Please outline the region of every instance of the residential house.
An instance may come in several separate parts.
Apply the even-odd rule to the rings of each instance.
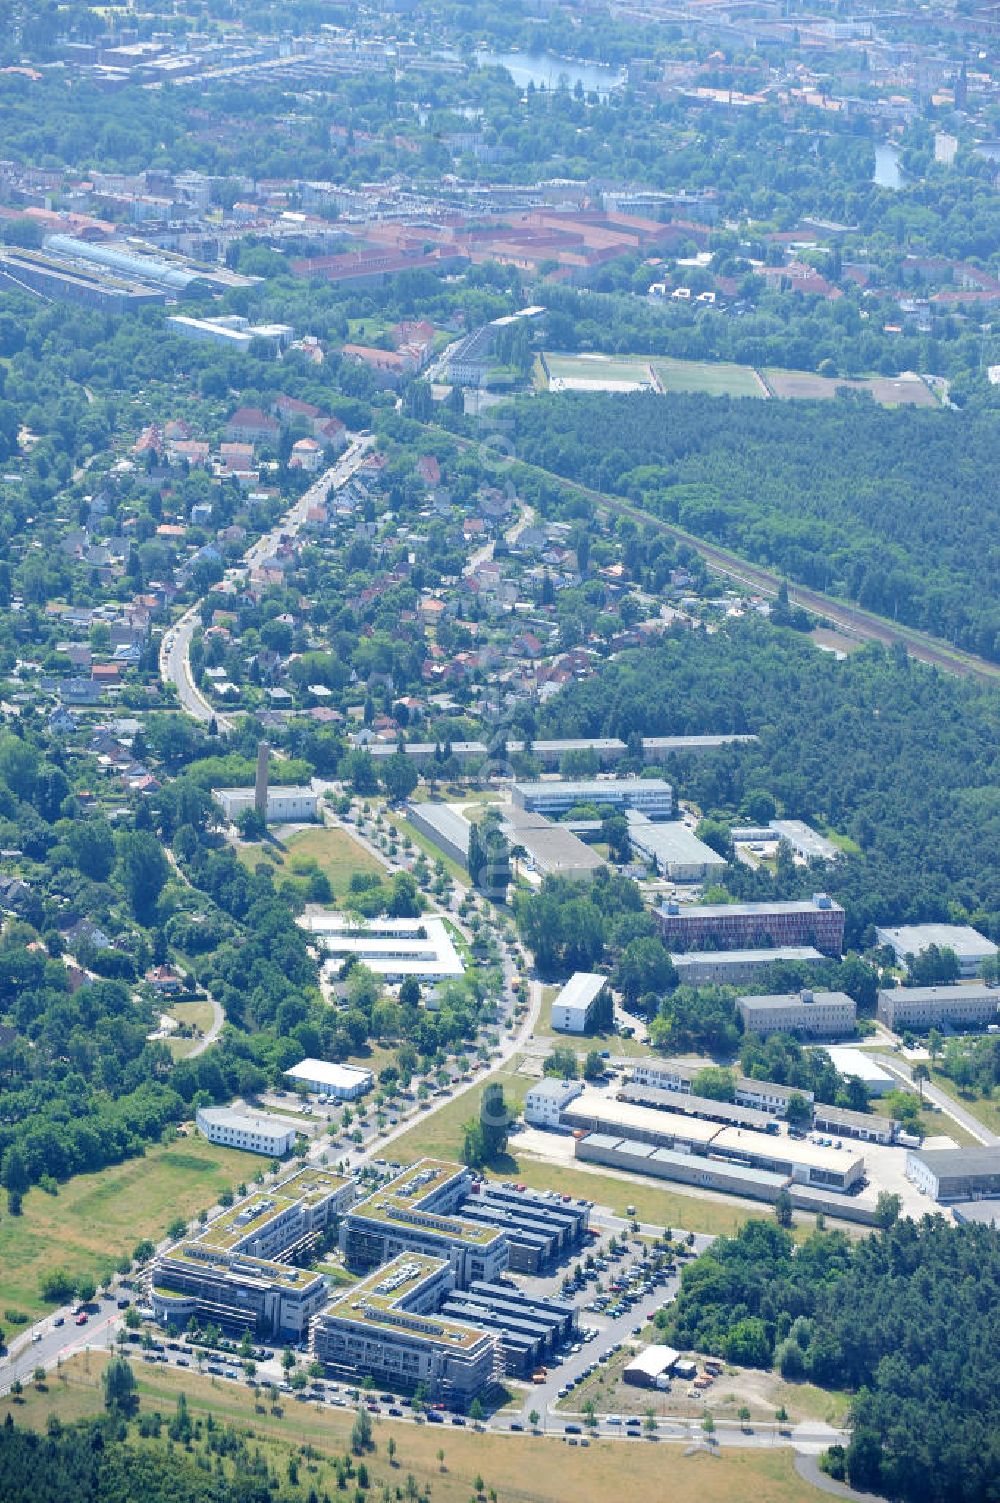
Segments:
[[[225,426],[226,439],[231,442],[253,445],[262,444],[276,445],[280,435],[280,425],[276,419],[263,412],[260,408],[242,406],[230,417]]]

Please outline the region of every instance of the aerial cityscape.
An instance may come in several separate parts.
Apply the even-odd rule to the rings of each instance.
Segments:
[[[625,1486],[682,1503],[997,1503],[1000,1486],[1000,15],[982,0],[506,0],[0,0],[0,1503],[607,1503]]]

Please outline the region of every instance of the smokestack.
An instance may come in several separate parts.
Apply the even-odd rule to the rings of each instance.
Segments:
[[[266,741],[260,741],[258,751],[255,787],[255,808],[258,815],[266,822],[267,816],[269,746]]]

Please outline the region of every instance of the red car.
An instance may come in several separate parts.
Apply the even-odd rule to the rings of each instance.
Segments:
[[[88,1321],[88,1315],[85,1313],[81,1313],[75,1317],[75,1324],[78,1326],[84,1326]]]

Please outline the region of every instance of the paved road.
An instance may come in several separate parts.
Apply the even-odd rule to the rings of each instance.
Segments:
[[[942,1112],[966,1130],[979,1142],[986,1146],[1000,1146],[1000,1136],[985,1126],[982,1122],[944,1090],[930,1082],[924,1082],[922,1089],[924,1098],[940,1108]],[[877,1054],[873,1057],[879,1065],[911,1088],[918,1089],[912,1080],[912,1067],[897,1056]]]
[[[220,731],[232,728],[234,717],[216,709],[195,684],[191,671],[190,658],[191,641],[201,621],[201,600],[189,607],[165,634],[160,649],[160,674],[162,681],[175,684],[181,708],[205,725],[214,718]],[[273,529],[249,547],[243,557],[243,565],[248,571],[255,567],[273,551],[283,537],[294,537],[302,525],[311,506],[326,499],[331,489],[340,489],[362,464],[373,439],[368,435],[353,440],[332,466],[322,474],[294,504]]]

